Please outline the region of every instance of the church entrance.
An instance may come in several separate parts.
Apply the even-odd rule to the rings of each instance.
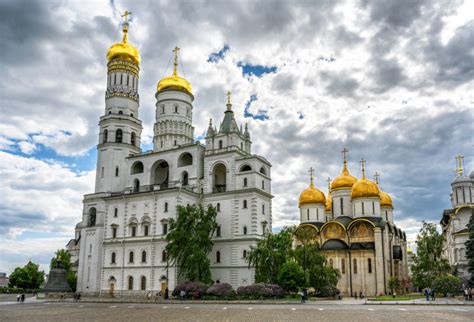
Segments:
[[[167,282],[165,281],[166,282],[161,282],[161,290],[163,298],[164,298],[166,289],[167,289]]]
[[[114,296],[115,283],[110,283],[110,286],[109,293],[111,297],[115,297]]]

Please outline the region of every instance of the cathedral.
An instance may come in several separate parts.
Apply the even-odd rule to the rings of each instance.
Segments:
[[[402,283],[408,279],[406,234],[395,225],[393,215],[393,203],[389,194],[380,190],[378,182],[378,174],[376,174],[376,182],[368,179],[365,174],[365,161],[361,160],[362,168],[362,177],[358,179],[349,172],[347,165],[347,150],[343,149],[344,160],[342,173],[329,183],[327,196],[314,185],[312,171],[309,187],[302,192],[299,199],[300,219],[300,224],[297,229],[313,229],[318,244],[329,265],[338,269],[341,274],[337,287],[345,296],[354,296],[362,294],[366,296],[373,296],[390,293],[388,281],[392,277],[397,277]]]
[[[66,246],[71,252],[77,274],[77,290],[85,295],[114,296],[126,296],[143,295],[150,291],[173,290],[178,282],[178,272],[176,267],[169,265],[165,248],[169,220],[175,217],[177,206],[191,204],[213,205],[217,210],[218,228],[213,238],[214,247],[210,255],[212,279],[229,283],[234,287],[254,283],[254,270],[248,267],[246,260],[247,253],[272,227],[271,165],[264,157],[250,153],[252,143],[248,127],[238,126],[232,108],[230,93],[228,93],[223,117],[218,128],[209,123],[204,145],[194,140],[193,111],[193,93],[191,84],[178,74],[178,47],[174,51],[174,65],[172,75],[164,77],[157,84],[153,147],[152,151],[142,151],[140,147],[142,124],[139,113],[140,56],[138,50],[127,40],[128,26],[126,11],[122,41],[111,46],[107,53],[107,83],[104,114],[100,118],[95,191],[84,196],[82,220],[75,227],[75,238]]]
[[[452,192],[450,196],[451,202],[451,208],[444,210],[440,224],[441,224],[444,238],[443,248],[445,257],[451,265],[457,268],[460,277],[464,279],[468,279],[470,275],[468,268],[468,260],[466,256],[466,249],[465,242],[469,239],[469,234],[467,226],[472,215],[474,215],[474,169],[469,176],[464,175],[463,164],[463,157],[459,154],[456,158],[456,176],[451,184]]]

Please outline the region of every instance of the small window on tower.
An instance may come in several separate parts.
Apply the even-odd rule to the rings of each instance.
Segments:
[[[219,149],[222,149],[223,148],[223,144],[222,140],[219,140],[218,146],[219,144]]]
[[[123,115],[123,111],[120,110],[118,113],[119,115]]]
[[[243,235],[247,235],[247,226],[243,226]]]
[[[106,143],[108,140],[108,130],[106,130],[108,129],[104,130],[103,135],[103,143]]]
[[[161,114],[164,114],[165,112],[165,107],[163,104],[161,107]]]
[[[123,133],[121,129],[117,129],[116,132],[116,138],[115,142],[118,143],[122,143]]]
[[[265,214],[265,204],[262,204],[262,214]]]
[[[243,200],[243,208],[246,209],[247,207],[247,200]]]
[[[175,139],[174,141],[174,146],[178,145],[177,144],[177,141]]]
[[[131,145],[135,146],[136,144],[136,136],[135,132],[132,132],[131,135]]]
[[[216,208],[217,212],[220,212],[221,211],[220,207],[220,203],[217,203]]]
[[[101,167],[101,178],[104,178],[104,167]]]
[[[310,219],[310,211],[311,210],[307,209],[307,221],[311,220]]]
[[[116,238],[117,236],[117,228],[113,227],[115,228],[112,228],[112,238]]]
[[[119,175],[119,168],[120,167],[116,166],[115,171],[115,176],[118,177]]]
[[[221,237],[221,226],[219,226],[221,225],[217,226],[216,231],[216,237]]]
[[[174,113],[178,114],[178,107],[176,104],[174,107]]]
[[[245,187],[247,187],[248,183],[248,179],[246,178],[244,178],[243,185]]]
[[[115,208],[114,211],[114,217],[118,217],[118,208]]]

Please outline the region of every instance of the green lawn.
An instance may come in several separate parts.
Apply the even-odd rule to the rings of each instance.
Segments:
[[[375,301],[394,301],[407,300],[411,300],[420,298],[424,298],[424,296],[419,294],[415,294],[417,295],[401,295],[393,297],[394,296],[388,295],[372,298],[368,298],[368,300]]]

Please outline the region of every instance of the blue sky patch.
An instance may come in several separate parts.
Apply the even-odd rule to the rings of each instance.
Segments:
[[[248,111],[252,103],[256,101],[258,99],[256,94],[253,94],[247,102],[246,101],[244,112],[244,117],[249,118],[251,118],[264,121],[269,119],[269,116],[268,116],[266,111],[264,111],[258,110],[258,114],[254,114]]]
[[[223,59],[228,51],[230,50],[230,47],[226,44],[224,44],[224,47],[217,52],[211,53],[208,58],[207,62],[214,63],[218,62],[218,61]]]
[[[257,65],[247,64],[241,61],[239,62],[238,62],[237,66],[242,68],[242,75],[245,77],[254,75],[260,78],[261,77],[266,74],[270,73],[274,73],[278,70],[276,66],[269,66]]]

